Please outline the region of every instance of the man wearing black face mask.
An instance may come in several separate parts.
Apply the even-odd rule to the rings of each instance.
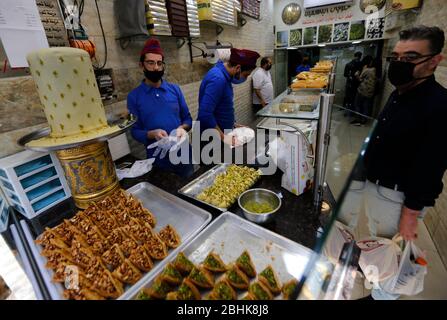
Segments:
[[[140,55],[140,65],[145,77],[141,84],[128,95],[127,104],[129,112],[137,116],[137,121],[131,131],[133,138],[147,146],[161,139],[166,138],[171,134],[175,134],[179,140],[185,137],[192,124],[192,118],[181,90],[177,85],[169,83],[162,79],[165,66],[163,52],[160,43],[157,39],[149,39],[146,43]],[[186,176],[192,173],[192,161],[186,164],[173,165],[169,160],[169,156],[158,156],[153,148],[147,150],[147,155],[149,159],[155,157],[154,166],[173,172],[182,176]]]
[[[272,66],[272,60],[268,57],[263,57],[261,60],[261,66],[254,72],[252,76],[253,86],[253,108],[257,111],[269,104],[273,101],[273,86],[271,77],[270,70]]]
[[[434,206],[435,201],[443,189],[442,179],[447,167],[447,154],[445,146],[447,139],[445,124],[447,117],[447,90],[435,80],[434,72],[443,59],[442,52],[445,39],[443,31],[436,27],[420,26],[401,31],[400,38],[388,60],[390,64],[388,74],[390,82],[396,87],[379,117],[377,125],[371,137],[365,156],[365,163],[367,179],[365,189],[365,210],[368,216],[370,230],[373,235],[390,238],[399,232],[405,240],[413,240],[417,238],[418,219],[422,218],[427,207]],[[380,290],[373,290],[373,298],[378,299],[394,299],[399,296],[387,294]]]
[[[233,84],[237,85],[245,82],[247,78],[256,67],[256,62],[259,57],[259,53],[249,50],[232,48],[229,62],[224,63],[220,61],[213,68],[209,70],[202,81],[199,91],[199,107],[197,120],[200,121],[200,129],[202,132],[208,129],[215,129],[219,134],[221,141],[235,144],[235,137],[228,139],[224,131],[230,131],[236,126],[235,121],[235,115],[233,99]]]

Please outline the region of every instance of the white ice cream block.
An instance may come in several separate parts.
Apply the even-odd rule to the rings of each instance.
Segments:
[[[55,154],[51,153],[43,153],[26,150],[16,154],[0,159],[0,184],[8,203],[19,212],[29,219],[33,218],[57,204],[70,197],[71,193],[66,181],[63,170]]]
[[[119,129],[118,127],[109,127],[89,55],[85,50],[70,48],[49,48],[39,50],[28,54],[27,58],[34,81],[51,131],[50,137],[45,138],[30,142],[29,146],[55,145],[73,142],[78,142],[106,134]]]

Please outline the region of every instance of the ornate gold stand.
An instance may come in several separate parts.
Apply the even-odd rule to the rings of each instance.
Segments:
[[[119,186],[114,166],[108,146],[108,142],[94,142],[94,143],[57,151],[56,153],[64,170],[66,178],[71,190],[73,198],[77,207],[83,209],[87,208],[88,204],[92,201],[97,201],[101,200],[115,191]]]

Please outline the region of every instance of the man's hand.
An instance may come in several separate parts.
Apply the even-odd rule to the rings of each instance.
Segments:
[[[261,100],[261,104],[263,108],[264,107],[268,104],[263,100]]]
[[[166,131],[162,129],[156,129],[154,130],[148,131],[147,135],[148,139],[152,140],[154,139],[158,141],[159,140],[163,138],[168,137],[168,135]]]
[[[230,135],[224,135],[223,140],[224,143],[231,146],[235,146],[237,142],[237,140],[236,136]]]
[[[176,136],[179,140],[186,136],[188,134],[186,130],[185,130],[183,126],[179,126],[176,130]]]
[[[421,212],[407,208],[407,207],[403,206],[399,225],[399,231],[400,235],[407,241],[414,240],[418,237],[417,236],[418,218]]]

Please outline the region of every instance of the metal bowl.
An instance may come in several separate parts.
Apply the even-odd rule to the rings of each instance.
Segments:
[[[246,191],[239,196],[238,203],[242,210],[246,219],[253,222],[261,224],[266,223],[272,220],[276,211],[281,207],[282,202],[280,196],[273,192],[269,190],[261,188],[256,188],[254,189],[250,189]],[[249,201],[254,201],[258,201],[267,202],[271,204],[275,209],[269,212],[265,213],[255,213],[250,211],[245,208],[245,204]]]

